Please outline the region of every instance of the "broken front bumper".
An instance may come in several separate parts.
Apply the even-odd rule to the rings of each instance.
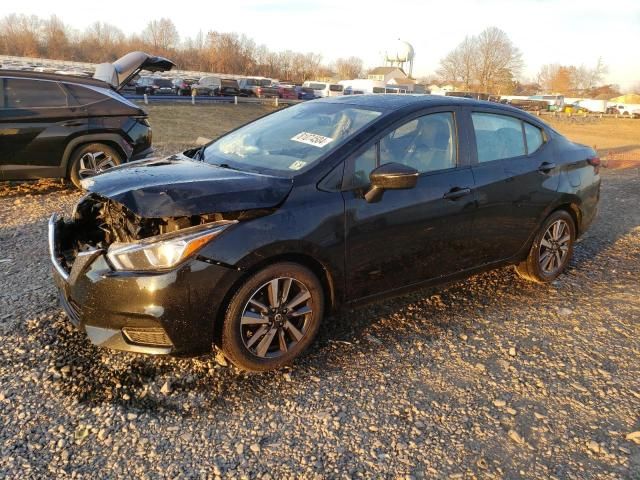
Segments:
[[[60,252],[60,229],[64,222],[55,214],[49,219],[48,240],[54,280],[58,289],[61,305],[74,325],[86,333],[93,344],[104,347],[138,353],[195,355],[210,351],[213,343],[214,324],[218,314],[218,308],[231,285],[239,278],[240,273],[235,270],[196,259],[191,260],[171,271],[158,273],[115,272],[106,260],[105,251],[98,249],[79,253],[70,270],[65,269]]]

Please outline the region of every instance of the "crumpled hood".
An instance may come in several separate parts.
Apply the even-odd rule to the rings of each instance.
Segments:
[[[179,154],[161,159],[150,159],[126,164],[99,175],[87,179],[82,182],[84,188],[88,191],[121,203],[134,213],[144,218],[158,218],[210,214],[276,207],[285,199],[291,190],[293,183],[292,179],[239,171],[215,166]]]

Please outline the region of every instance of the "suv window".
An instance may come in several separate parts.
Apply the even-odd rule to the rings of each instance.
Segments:
[[[5,79],[4,92],[7,108],[41,108],[64,107],[68,107],[68,102],[66,93],[57,82],[23,79],[13,79],[9,78]]]
[[[97,102],[105,99],[105,97],[99,93],[89,88],[84,87],[79,85],[71,84],[65,84],[64,86],[69,90],[72,96],[76,100],[78,105],[85,105]]]
[[[476,113],[472,113],[472,119],[475,133],[478,161],[480,163],[525,155],[525,146],[522,128],[522,122],[516,118],[498,114]]]
[[[537,127],[523,121],[524,126],[527,148],[527,154],[530,154],[536,151],[541,147],[544,142],[544,138],[541,130]]]
[[[455,144],[455,124],[452,112],[444,112],[425,115],[417,118],[406,123],[384,137],[380,141],[380,165],[391,162],[400,163],[414,168],[421,173],[436,171],[455,167],[457,161]]]

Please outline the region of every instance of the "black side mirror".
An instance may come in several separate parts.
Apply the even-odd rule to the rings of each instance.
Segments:
[[[370,174],[370,178],[371,188],[365,193],[365,200],[369,203],[374,203],[380,200],[384,191],[390,189],[410,189],[415,187],[418,179],[419,173],[416,169],[402,164],[392,162],[384,164],[373,170]]]

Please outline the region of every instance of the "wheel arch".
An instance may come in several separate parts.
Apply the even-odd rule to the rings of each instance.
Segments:
[[[215,320],[214,331],[214,343],[219,344],[224,319],[228,305],[236,291],[250,276],[272,264],[283,262],[290,262],[299,264],[311,270],[321,283],[325,299],[325,312],[330,312],[335,310],[338,306],[339,302],[336,287],[335,277],[327,266],[318,259],[309,254],[297,252],[286,252],[288,253],[277,254],[264,259],[253,264],[244,270],[242,275],[228,288],[218,308]]]
[[[557,211],[563,210],[570,214],[573,219],[577,237],[582,233],[581,230],[582,214],[580,209],[577,203],[573,202],[567,202],[556,206],[545,218],[545,220],[552,214]]]
[[[116,149],[122,156],[125,162],[129,159],[133,151],[133,150],[122,137],[116,134],[96,134],[92,135],[85,135],[72,139],[65,148],[62,161],[62,166],[67,178],[69,176],[71,167],[70,160],[74,152],[79,148],[85,145],[95,143],[101,143]]]

